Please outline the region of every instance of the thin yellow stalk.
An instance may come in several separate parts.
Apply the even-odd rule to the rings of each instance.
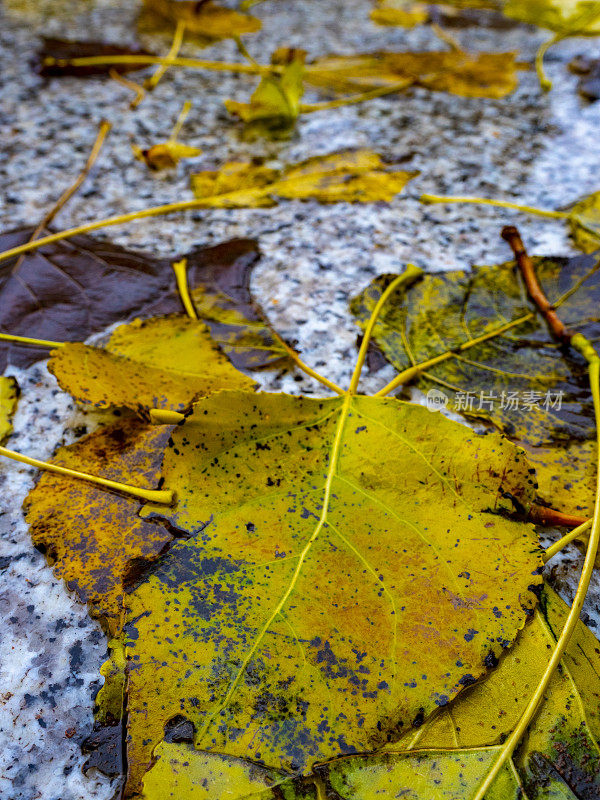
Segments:
[[[592,519],[590,519],[578,526],[544,550],[543,556],[542,557],[545,564],[555,555],[563,549],[566,545],[579,538],[590,529],[592,523]]]
[[[367,324],[348,391],[349,394],[355,394],[357,389],[373,330],[381,311],[391,294],[400,286],[405,286],[409,285],[422,276],[423,270],[412,264],[408,264],[404,272],[391,282],[378,300]]]
[[[139,498],[152,502],[170,505],[173,501],[174,493],[170,490],[151,490],[135,487],[86,473],[70,469],[29,457],[0,446],[0,455],[15,461],[47,471],[73,478],[83,480]]]
[[[5,260],[40,247],[81,234],[107,227],[122,224],[139,219],[168,214],[178,211],[198,208],[202,207],[206,200],[195,200],[181,201],[167,204],[91,222],[73,228],[48,235],[0,253],[0,261]]]
[[[489,205],[491,206],[511,209],[537,216],[554,219],[565,219],[569,217],[569,213],[565,212],[542,209],[512,202],[475,197],[449,196],[440,196],[428,194],[424,194],[418,199],[425,204],[444,204],[448,203]]]
[[[403,90],[409,86],[414,82],[411,78],[406,80],[387,86],[356,94],[330,101],[326,101],[309,104],[300,104],[300,113],[310,113],[337,108],[353,104],[361,103],[379,97],[395,93]]]
[[[269,324],[269,330],[273,336],[285,351],[288,356],[296,365],[299,369],[325,386],[338,395],[346,394],[344,390],[326,377],[321,375],[303,361],[299,356]]]
[[[191,319],[197,320],[198,318],[189,290],[187,275],[187,258],[176,262],[172,262],[172,267],[175,273],[177,288],[186,312]]]
[[[447,351],[437,356],[408,368],[399,373],[393,380],[375,394],[375,396],[385,396],[400,386],[410,381],[431,367],[451,358],[456,357],[458,353],[466,351],[472,347],[502,334],[509,330],[530,320],[536,315],[532,311],[522,317],[502,325],[480,336],[463,343],[454,350]]]
[[[62,347],[65,343],[61,342],[57,342],[27,337],[4,333],[0,333],[0,340],[11,341],[23,344],[42,347],[46,347],[52,349]]]
[[[156,70],[153,75],[144,82],[144,88],[148,91],[152,91],[156,86],[172,64],[174,59],[177,57],[183,41],[186,25],[184,21],[178,20],[174,34],[172,44],[164,62]],[[136,108],[144,97],[140,95],[131,104],[131,108]]]
[[[552,677],[560,662],[578,622],[594,568],[600,540],[600,360],[591,343],[579,333],[572,336],[571,345],[581,353],[588,362],[590,386],[593,398],[596,424],[597,458],[597,481],[594,512],[589,540],[582,571],[575,596],[564,626],[547,666],[519,722],[501,748],[499,756],[485,779],[480,785],[472,800],[483,800],[502,768],[511,757],[531,722],[543,698]]]
[[[144,97],[146,93],[144,88],[134,81],[130,80],[113,68],[109,69],[109,76],[114,80],[134,92],[135,96],[131,101],[129,106],[130,110],[136,108]]]
[[[185,101],[179,114],[169,138],[169,142],[176,142],[182,127],[192,107],[192,103],[189,101]]]

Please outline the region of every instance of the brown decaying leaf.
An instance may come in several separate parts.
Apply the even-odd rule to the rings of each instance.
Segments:
[[[146,318],[154,315],[184,312],[175,284],[170,259],[160,259],[87,236],[76,236],[0,263],[0,328],[2,332],[53,341],[80,341],[116,322],[139,316]],[[250,273],[259,256],[257,242],[249,239],[235,239],[209,248],[196,247],[187,255],[189,287],[200,287],[209,298],[213,291],[223,297],[243,315],[249,313],[251,322],[264,319],[264,314],[252,298],[249,289]],[[9,363],[23,368],[48,356],[48,349],[0,341],[0,371]],[[242,368],[251,360],[259,368],[281,358],[281,353],[274,357],[272,352],[242,350],[230,352],[232,363]],[[33,227],[0,234],[0,251],[29,241]],[[208,320],[219,319],[218,310],[214,308]],[[219,329],[223,337],[232,331]]]
[[[190,158],[197,156],[202,152],[199,148],[172,141],[162,142],[145,149],[132,145],[132,149],[136,158],[144,162],[151,170],[158,171],[175,168],[181,159]]]
[[[41,46],[34,61],[34,68],[37,73],[45,77],[70,76],[82,78],[109,73],[111,69],[123,73],[146,68],[148,64],[99,64],[83,66],[76,66],[69,64],[60,64],[61,60],[68,60],[78,58],[94,56],[150,56],[155,55],[144,49],[103,43],[98,41],[83,41],[71,40],[49,37],[43,37]]]
[[[600,99],[600,58],[591,58],[584,56],[579,56],[570,62],[569,69],[579,76],[578,87],[578,92],[587,100],[592,102]]]
[[[124,584],[133,581],[143,565],[157,558],[173,539],[165,527],[142,520],[138,517],[139,501],[110,492],[91,484],[46,472],[27,497],[24,505],[33,543],[45,553],[57,576],[61,576],[82,602],[87,602],[91,615],[100,620],[106,631],[112,636],[120,630],[123,602]],[[149,425],[135,419],[123,419],[58,451],[51,463],[75,469],[85,468],[103,477],[145,488],[156,488],[163,451],[172,430],[171,426]]]

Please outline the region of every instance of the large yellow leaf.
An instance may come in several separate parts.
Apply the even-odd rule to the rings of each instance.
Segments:
[[[461,96],[501,98],[509,94],[517,87],[515,53],[480,53],[473,56],[460,50],[426,52],[381,52],[342,56],[333,55],[320,58],[305,67],[305,80],[311,85],[336,92],[357,93],[396,84],[405,79],[411,84],[438,91],[444,91]]]
[[[162,470],[165,484],[178,493],[173,509],[144,507],[192,537],[174,544],[165,560],[130,594],[126,644],[129,663],[128,734],[129,790],[136,789],[169,720],[181,714],[195,726],[194,744],[198,749],[251,760],[292,775],[305,772],[318,760],[380,746],[446,703],[511,643],[535,601],[530,588],[539,582],[536,542],[531,526],[498,515],[514,508],[529,503],[528,466],[521,452],[497,434],[483,437],[424,408],[392,400],[348,396],[323,401],[279,395],[224,392],[196,403],[186,421],[174,429]]]
[[[417,173],[392,169],[384,163],[379,155],[369,150],[356,150],[311,158],[282,170],[278,170],[248,162],[229,162],[219,170],[199,173],[192,176],[192,188],[197,198],[204,199],[206,207],[266,207],[275,205],[278,199],[316,199],[323,203],[342,202],[372,202],[382,200],[391,201]]]
[[[208,329],[203,323],[180,316],[169,316],[134,321],[116,328],[105,349],[78,343],[68,343],[51,352],[49,369],[57,378],[59,384],[79,402],[92,404],[97,408],[124,406],[142,413],[154,408],[182,411],[196,398],[227,388],[251,389],[254,384],[251,379],[234,368],[212,340]]]
[[[587,253],[591,253],[600,250],[600,192],[595,192],[572,205],[569,209],[568,223],[571,230],[571,235],[577,247]]]
[[[12,377],[0,376],[0,444],[12,431],[12,417],[16,408],[19,392],[19,388],[16,380]]]
[[[144,521],[137,516],[140,501],[110,493],[96,485],[45,472],[25,501],[26,518],[34,544],[45,553],[56,574],[64,579],[70,589],[76,592],[80,600],[88,603],[91,615],[99,619],[111,636],[120,632],[123,619],[125,584],[134,580],[142,565],[156,559],[172,540],[171,534],[162,526]],[[91,434],[73,445],[61,448],[51,462],[72,469],[85,468],[96,475],[143,488],[156,488],[163,453],[171,428],[167,426],[149,426],[135,419],[122,421]]]

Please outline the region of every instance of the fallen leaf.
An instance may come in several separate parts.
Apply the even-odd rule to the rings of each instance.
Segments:
[[[196,157],[202,153],[201,149],[173,141],[156,144],[146,149],[142,149],[134,145],[132,147],[135,157],[146,164],[152,170],[158,171],[175,168],[181,159]]]
[[[549,29],[564,36],[585,35],[600,35],[600,4],[595,0],[507,0],[502,12],[507,16],[526,23]]]
[[[546,666],[566,618],[568,608],[550,588],[546,587],[533,620],[520,633],[516,643],[502,658],[499,666],[482,681],[459,696],[457,701],[404,740],[406,749],[393,747],[394,752],[340,759],[319,770],[331,795],[346,800],[393,796],[437,800],[459,800],[473,795],[498,755],[501,744],[514,728]],[[510,764],[503,771],[486,797],[495,800],[530,798],[574,798],[572,791],[576,787],[578,797],[593,798],[600,793],[599,703],[600,699],[600,653],[597,638],[579,621],[559,668],[554,674],[541,706]]]
[[[267,207],[276,205],[278,199],[315,199],[323,203],[342,202],[370,202],[392,200],[417,173],[390,169],[389,165],[384,164],[379,155],[369,150],[356,150],[315,157],[280,170],[249,162],[228,162],[217,171],[207,171],[192,175],[192,188],[197,199],[205,198],[206,207]]]
[[[137,787],[169,720],[180,714],[195,726],[195,748],[250,760],[293,775],[328,757],[378,747],[447,702],[510,643],[536,600],[529,589],[539,582],[535,537],[531,527],[494,512],[513,508],[506,491],[529,503],[528,467],[521,453],[497,434],[482,437],[419,406],[362,396],[317,401],[293,396],[223,392],[195,404],[193,412],[174,431],[162,468],[165,484],[177,491],[174,509],[144,507],[144,516],[158,515],[192,538],[174,543],[167,557],[129,595],[125,639],[128,661],[128,755],[130,791]],[[490,569],[473,569],[473,558]]]
[[[7,333],[60,342],[86,339],[90,334],[104,330],[109,325],[139,316],[145,317],[184,312],[177,290],[170,259],[159,259],[88,236],[78,236],[42,247],[23,256],[0,262],[0,330]],[[185,256],[188,263],[188,284],[202,293],[205,308],[211,309],[206,321],[214,335],[226,340],[229,356],[235,366],[260,368],[282,364],[284,354],[264,325],[265,313],[252,298],[249,288],[251,270],[259,258],[258,243],[249,239],[236,239],[210,247],[196,247]],[[0,341],[0,370],[4,370],[8,362],[23,368],[48,356],[48,349]],[[26,228],[0,235],[0,252],[29,241],[34,229]],[[231,317],[235,311],[240,312],[236,326],[231,326]],[[249,321],[251,330],[245,331],[244,318]],[[221,308],[226,313],[223,325]],[[248,347],[243,345],[246,332]]]
[[[376,7],[370,12],[370,19],[374,22],[381,25],[389,25],[400,26],[410,28],[423,23],[429,19],[429,12],[426,4],[420,3],[407,2],[404,0],[377,0]]]
[[[447,51],[417,52],[379,52],[346,56],[332,55],[317,59],[305,67],[305,82],[326,90],[344,93],[359,93],[395,84],[406,78],[407,84],[467,97],[501,98],[511,93],[517,85],[515,54],[510,52],[493,54],[481,53],[473,55],[460,51]]]
[[[564,352],[550,335],[543,319],[535,313],[532,318],[515,328],[461,352],[427,370],[416,382],[425,391],[437,386],[448,397],[448,407],[473,419],[488,419],[508,434],[534,446],[589,438],[596,434],[585,361],[572,351]],[[476,267],[472,270],[429,274],[410,287],[399,287],[386,304],[375,327],[374,340],[391,363],[400,371],[449,351],[455,351],[465,343],[534,311],[512,261],[504,265]],[[547,297],[554,303],[567,292],[574,291],[560,307],[561,315],[568,327],[594,339],[600,336],[597,307],[600,290],[600,273],[597,259],[589,255],[572,258],[535,258],[536,272]],[[362,326],[382,292],[394,276],[386,275],[377,278],[351,302],[351,310]]]
[[[285,138],[291,134],[300,110],[300,102],[303,92],[304,55],[302,51],[291,51],[291,62],[284,64],[281,74],[267,74],[262,77],[258,86],[253,93],[248,104],[226,99],[224,103],[228,111],[243,120],[245,124],[244,136],[251,139],[260,136],[271,138]]]
[[[111,637],[121,631],[124,613],[124,591],[150,562],[156,560],[174,539],[165,527],[139,518],[140,501],[107,491],[93,484],[45,472],[25,500],[24,509],[34,545],[44,552],[56,575],[61,577],[82,602],[87,602],[90,614],[101,622]],[[99,476],[145,488],[156,488],[163,451],[172,428],[164,425],[149,425],[135,419],[123,419],[81,439],[73,445],[60,448],[51,463],[79,470],[83,468]],[[116,699],[110,707],[110,713],[119,718],[116,711]]]
[[[576,246],[586,253],[592,253],[600,249],[600,191],[585,197],[566,209],[569,213],[568,221],[571,236]]]
[[[192,34],[208,39],[218,39],[229,38],[259,31],[262,26],[260,20],[209,0],[144,0],[139,22],[143,28],[148,27],[152,29],[164,29],[165,22],[173,26],[180,22],[184,22],[186,33]]]
[[[16,379],[12,377],[0,376],[0,444],[9,436],[12,431],[12,417],[16,408],[19,392],[19,388]]]
[[[473,420],[489,420],[527,450],[537,475],[539,500],[546,506],[578,516],[592,516],[596,479],[593,455],[595,451],[595,427],[585,362],[573,350],[561,348],[552,338],[542,317],[537,315],[513,329],[461,352],[459,346],[534,310],[512,264],[476,268],[471,272],[460,271],[426,275],[418,284],[394,294],[383,310],[373,338],[388,360],[400,371],[450,350],[455,351],[451,358],[428,369],[415,382],[425,392],[437,390],[449,409]],[[595,341],[600,335],[597,307],[600,294],[600,263],[595,255],[570,258],[534,258],[536,272],[546,295],[554,303],[563,298],[558,310],[567,327]],[[392,276],[380,276],[350,303],[361,326]]]
[[[126,407],[144,415],[154,408],[182,412],[196,399],[224,389],[252,389],[255,385],[252,379],[237,370],[213,341],[207,326],[200,322],[183,316],[153,317],[144,321],[137,319],[116,329],[103,349],[81,343],[69,343],[52,351],[48,368],[56,377],[60,386],[71,394],[78,403],[92,404],[95,408]]]
[[[42,43],[34,63],[34,68],[37,73],[45,77],[53,77],[70,76],[83,78],[108,73],[113,70],[119,73],[123,73],[147,68],[148,63],[106,64],[94,64],[83,66],[75,66],[69,63],[64,63],[76,58],[83,58],[99,56],[151,56],[155,54],[143,49],[119,46],[96,41],[79,41],[48,37],[42,37]]]

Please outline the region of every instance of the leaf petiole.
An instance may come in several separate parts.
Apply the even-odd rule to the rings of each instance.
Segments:
[[[62,347],[65,343],[61,342],[57,342],[27,337],[4,333],[0,332],[0,340],[9,341],[23,344],[50,348],[50,349]]]
[[[183,258],[182,260],[174,262],[171,265],[174,271],[178,291],[186,312],[191,319],[197,320],[198,316],[191,297],[187,277],[187,259]]]
[[[565,219],[569,217],[568,212],[555,211],[538,208],[509,201],[496,200],[476,197],[448,196],[440,196],[429,194],[424,194],[419,198],[421,203],[426,204],[443,204],[447,203],[488,205],[496,207],[506,208],[542,217],[553,219]]]
[[[579,538],[590,529],[592,523],[592,519],[590,519],[585,522],[574,529],[547,548],[545,550],[542,557],[545,564],[555,555],[563,549],[566,545]]]
[[[365,331],[359,352],[356,365],[353,373],[348,391],[349,394],[355,394],[357,389],[368,348],[376,322],[385,304],[392,293],[401,286],[409,286],[423,275],[423,270],[409,263],[403,273],[395,278],[389,285],[378,300],[366,326]]]
[[[173,502],[174,495],[172,490],[152,490],[135,487],[125,484],[71,469],[29,457],[0,446],[0,455],[15,461],[44,470],[69,477],[83,480],[151,502],[169,505]]]

